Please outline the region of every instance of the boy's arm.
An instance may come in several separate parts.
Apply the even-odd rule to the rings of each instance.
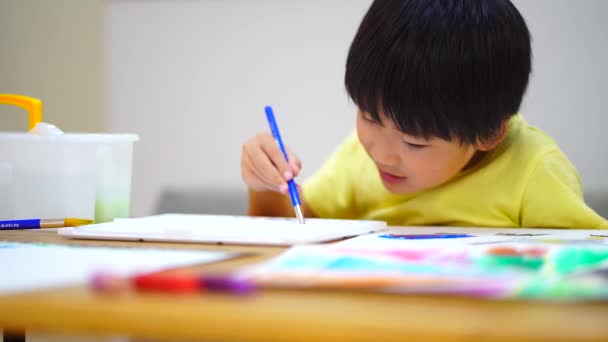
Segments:
[[[278,192],[268,191],[257,191],[249,190],[249,198],[248,215],[253,216],[287,217],[291,217],[294,216],[294,209],[291,203],[289,196]],[[303,196],[300,196],[304,218],[313,218],[317,217],[312,211],[303,198]]]
[[[543,156],[538,162],[528,180],[528,184],[523,196],[520,217],[521,227],[571,228],[601,229],[608,228],[608,221],[597,214],[584,202],[581,183],[577,171],[564,154],[559,151],[552,151]]]

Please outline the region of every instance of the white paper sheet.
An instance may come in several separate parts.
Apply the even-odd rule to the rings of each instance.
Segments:
[[[0,294],[5,294],[87,283],[94,272],[108,272],[121,276],[131,275],[142,272],[152,272],[170,268],[186,266],[217,261],[233,257],[239,254],[219,251],[173,250],[163,249],[131,248],[113,248],[70,246],[0,242]]]
[[[108,223],[89,225],[76,228],[64,228],[59,230],[59,234],[71,238],[128,240],[157,241],[240,244],[285,245],[314,243],[333,240],[381,231],[386,228],[386,223],[381,221],[323,219],[307,219],[304,225],[298,223],[295,218],[275,218],[221,215],[204,215],[166,214],[133,219],[122,219]]]

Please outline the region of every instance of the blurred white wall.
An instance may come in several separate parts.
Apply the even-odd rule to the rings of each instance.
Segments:
[[[268,131],[264,110],[266,104],[273,105],[285,143],[292,147],[304,161],[304,176],[308,175],[321,164],[329,152],[350,130],[354,121],[354,108],[349,105],[343,85],[344,62],[349,43],[370,1],[339,0],[325,1],[235,0],[231,1],[108,1],[106,9],[106,80],[108,127],[114,131],[140,133],[141,141],[136,144],[133,211],[135,215],[150,213],[154,209],[160,190],[169,187],[242,187],[240,175],[240,160],[241,146],[245,139],[262,130]]]
[[[370,0],[312,0],[299,2],[279,0],[183,1],[117,1],[106,1],[105,30],[107,126],[112,130],[140,133],[142,140],[136,147],[134,193],[134,215],[150,214],[161,189],[171,187],[241,187],[239,159],[242,142],[259,130],[267,130],[263,109],[264,104],[272,104],[275,108],[284,139],[304,160],[303,179],[314,171],[353,125],[354,109],[349,103],[343,87],[344,62],[349,44]],[[529,121],[551,133],[580,170],[585,187],[608,187],[608,144],[601,136],[608,126],[606,97],[608,25],[601,15],[608,12],[608,2],[601,0],[572,1],[566,0],[520,0],[515,3],[527,20],[534,38],[534,74],[522,111]]]
[[[98,132],[103,130],[104,99],[103,94],[103,0],[0,0],[0,93],[14,93],[27,95],[41,99],[43,103],[43,119],[56,125],[68,132],[83,131]],[[26,131],[28,127],[27,113],[20,108],[2,105],[0,109],[0,131]]]

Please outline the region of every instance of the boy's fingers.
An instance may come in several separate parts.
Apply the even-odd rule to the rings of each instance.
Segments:
[[[248,169],[243,171],[243,177],[249,189],[256,191],[260,191],[267,190],[267,185],[264,184],[258,181],[256,176],[252,174],[251,170]]]
[[[263,151],[276,171],[284,181],[290,180],[294,177],[293,174],[294,174],[276,142],[273,138],[269,137],[265,142],[260,145]],[[266,172],[265,172],[265,174],[271,174]]]
[[[280,186],[285,182],[279,174],[266,155],[257,147],[244,148],[244,155],[242,159],[242,163],[247,172],[242,176],[250,179],[249,184],[257,187],[257,190],[265,190],[280,191]]]
[[[296,162],[290,160],[289,162],[290,168],[291,168],[293,172],[294,178],[298,176],[300,170],[296,163]]]
[[[279,191],[279,184],[268,179],[268,177],[258,168],[260,167],[253,162],[258,158],[266,158],[266,157],[257,144],[245,144],[243,148],[241,159],[242,176],[248,186],[258,191],[265,190]],[[281,181],[282,181],[278,175],[276,177]],[[276,170],[272,170],[276,173]]]
[[[301,169],[302,165],[301,161],[300,160],[291,150],[287,149],[287,152],[289,160],[289,164],[294,174],[294,177],[298,175]]]
[[[279,190],[281,185],[287,184],[284,178],[279,172],[279,171],[268,155],[264,153],[259,153],[254,156],[250,156],[255,172],[264,183],[268,184],[269,188],[275,191]],[[285,164],[287,163],[283,160]]]
[[[245,182],[250,189],[257,191],[268,190],[271,186],[265,183],[257,173],[256,173],[250,158],[247,156],[242,157],[242,177]]]

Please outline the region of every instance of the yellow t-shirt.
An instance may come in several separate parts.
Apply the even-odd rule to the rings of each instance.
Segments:
[[[495,149],[489,152],[474,166],[463,171],[447,182],[436,187],[415,193],[404,195],[392,194],[385,189],[375,166],[360,143],[355,133],[348,137],[316,174],[306,181],[303,188],[303,195],[310,208],[320,217],[331,218],[383,220],[392,225],[430,225],[503,227],[608,228],[608,222],[585,204],[577,171],[552,139],[541,131],[528,125],[521,116],[517,115],[510,120],[506,137]]]

